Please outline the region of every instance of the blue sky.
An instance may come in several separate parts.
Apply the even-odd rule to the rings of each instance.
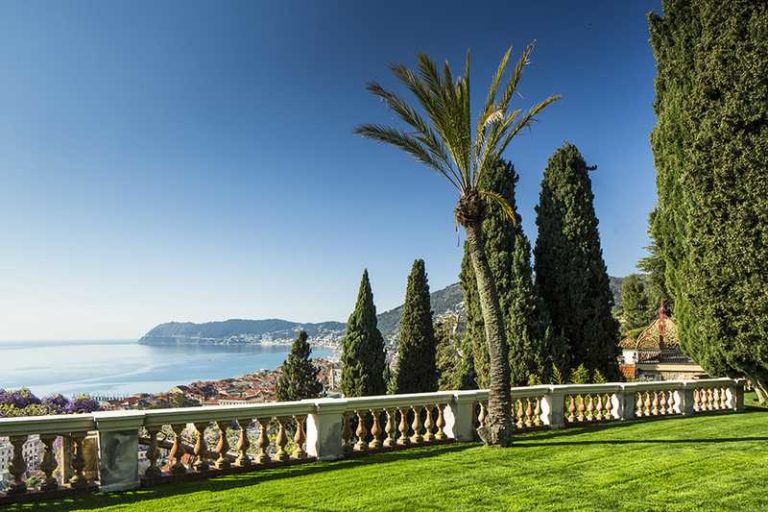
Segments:
[[[345,320],[352,306],[363,267],[368,267],[380,312],[400,304],[412,259],[424,257],[433,290],[456,281],[462,249],[451,218],[455,198],[448,185],[400,152],[354,136],[351,131],[359,123],[394,121],[383,105],[363,90],[371,78],[396,87],[387,66],[395,61],[413,65],[418,50],[461,67],[465,50],[472,49],[475,105],[482,101],[491,74],[508,44],[518,51],[534,38],[538,45],[519,89],[521,108],[556,92],[565,98],[540,115],[540,122],[511,145],[506,153],[521,175],[517,196],[527,234],[535,239],[534,208],[546,159],[564,140],[577,144],[588,162],[599,166],[592,176],[605,258],[611,275],[631,273],[646,244],[647,215],[655,200],[653,161],[648,142],[654,119],[652,110],[654,65],[648,42],[646,12],[658,8],[658,1],[424,2],[303,1],[243,2],[46,2],[26,1],[0,2],[0,226],[4,241],[0,255],[0,339],[131,338],[164,321],[278,317],[303,321]]]

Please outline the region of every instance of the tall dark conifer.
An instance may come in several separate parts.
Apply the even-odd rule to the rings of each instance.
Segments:
[[[428,281],[423,259],[416,259],[408,279],[406,294],[401,319],[394,389],[396,394],[427,392],[437,391],[436,346]]]
[[[658,121],[651,138],[657,173],[658,206],[651,230],[665,261],[666,284],[672,296],[682,348],[712,375],[745,374],[752,378],[763,401],[768,393],[768,274],[765,269],[768,258],[768,173],[768,18],[768,2],[748,0],[664,0],[662,16],[650,15],[651,42],[657,65],[655,109]]]
[[[489,201],[487,205],[487,215],[482,225],[488,259],[496,282],[509,345],[509,358],[512,385],[526,385],[533,374],[540,379],[547,377],[554,358],[558,360],[556,344],[552,342],[548,328],[549,320],[541,300],[534,286],[532,275],[530,244],[522,229],[521,218],[517,211],[515,197],[515,187],[519,178],[512,164],[505,161],[500,161],[482,176],[483,185],[501,195],[507,201],[516,219],[514,223],[496,203]],[[467,318],[466,337],[472,348],[476,378],[479,386],[486,387],[489,382],[489,358],[484,325],[474,271],[469,257],[465,255],[462,265],[460,280],[465,299],[465,309]]]
[[[355,309],[348,319],[346,331],[342,340],[342,354],[341,358],[342,368],[341,388],[345,396],[362,396],[381,395],[386,393],[385,372],[385,347],[383,337],[377,327],[376,310],[367,270],[365,270],[362,277]]]
[[[571,144],[565,144],[555,152],[549,160],[544,174],[537,213],[538,236],[535,248],[535,274],[537,284],[548,309],[555,334],[563,336],[569,347],[567,368],[574,368],[583,363],[590,372],[597,370],[611,380],[618,378],[617,362],[619,330],[618,322],[612,316],[613,300],[606,267],[603,259],[588,168],[577,148]]]
[[[311,349],[306,331],[301,330],[293,343],[287,358],[281,367],[281,373],[277,383],[277,397],[279,401],[293,401],[319,397],[323,390],[322,384],[318,381],[317,376],[320,370],[310,361]]]

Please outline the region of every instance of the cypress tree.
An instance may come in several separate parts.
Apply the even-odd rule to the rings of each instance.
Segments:
[[[666,284],[673,297],[682,348],[712,375],[747,374],[758,387],[759,395],[765,400],[768,383],[768,275],[765,268],[768,255],[768,173],[768,58],[768,3],[763,1],[667,0],[663,3],[663,16],[650,15],[651,42],[657,65],[655,109],[658,121],[651,138],[657,172],[658,208],[651,228],[666,263]]]
[[[428,281],[423,260],[417,258],[414,262],[408,279],[405,300],[401,318],[394,390],[396,394],[430,392],[437,391],[436,346]]]
[[[638,274],[631,274],[624,279],[621,288],[621,312],[620,317],[622,332],[623,336],[636,329],[646,327],[653,319],[655,315],[656,309],[649,296],[645,281],[645,277]]]
[[[509,359],[512,385],[526,385],[532,375],[542,378],[547,378],[553,361],[559,359],[558,350],[551,338],[548,328],[549,322],[543,303],[534,286],[530,257],[531,251],[530,244],[522,229],[521,218],[517,211],[515,197],[515,187],[519,178],[512,164],[502,159],[481,177],[484,186],[505,198],[515,214],[516,222],[512,222],[496,203],[488,201],[486,217],[482,225],[486,252],[495,280],[509,345]],[[464,295],[467,320],[466,333],[467,341],[472,348],[477,385],[487,387],[489,383],[489,357],[475,276],[470,258],[466,252],[462,263],[460,281]]]
[[[554,153],[545,169],[537,212],[538,237],[535,248],[535,271],[536,281],[549,312],[554,332],[563,337],[569,346],[567,368],[576,367],[583,363],[589,373],[598,370],[612,381],[618,378],[617,362],[619,331],[618,322],[612,317],[613,301],[607,271],[602,255],[588,168],[577,147],[566,143]]]
[[[322,384],[318,381],[317,376],[320,370],[310,361],[311,349],[306,331],[301,330],[293,343],[288,356],[281,368],[281,373],[277,383],[277,400],[282,401],[293,401],[319,397],[323,390]]]
[[[386,393],[385,371],[385,346],[383,337],[377,327],[376,310],[367,270],[365,270],[362,277],[355,309],[349,318],[344,336],[342,340],[342,354],[341,358],[342,366],[341,389],[346,397],[361,396],[381,395]]]

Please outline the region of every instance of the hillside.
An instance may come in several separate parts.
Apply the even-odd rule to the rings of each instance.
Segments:
[[[345,323],[332,321],[317,323],[301,323],[278,319],[250,320],[232,319],[230,320],[201,323],[181,322],[171,322],[158,325],[145,334],[138,342],[146,344],[200,344],[205,343],[218,344],[279,343],[288,343],[294,339],[296,331],[302,329],[307,332],[313,343],[333,346],[337,345],[345,330]],[[455,283],[431,293],[431,302],[434,315],[440,316],[450,312],[460,312],[463,307],[463,298],[459,284]],[[378,314],[378,326],[386,340],[391,344],[396,340],[403,305]],[[619,304],[622,278],[610,277],[610,283],[616,304]]]

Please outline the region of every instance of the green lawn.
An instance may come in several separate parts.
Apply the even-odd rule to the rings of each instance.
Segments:
[[[764,484],[768,475],[768,411],[753,409],[742,414],[659,420],[611,426],[532,433],[521,437],[512,449],[490,449],[477,444],[453,444],[379,454],[331,463],[318,463],[263,471],[125,493],[102,494],[59,502],[20,506],[18,510],[134,510],[167,512],[259,510],[362,510],[366,511],[479,510],[762,510],[768,508],[768,490]]]

